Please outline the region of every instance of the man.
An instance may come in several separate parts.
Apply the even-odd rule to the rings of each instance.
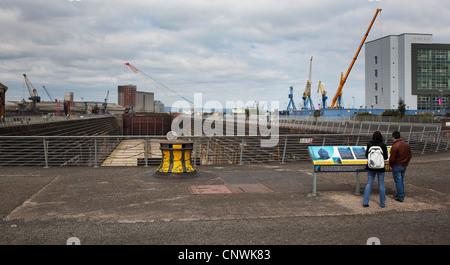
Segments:
[[[395,130],[392,134],[394,143],[393,144],[390,151],[389,164],[392,168],[393,178],[397,189],[397,193],[394,197],[396,201],[403,202],[405,196],[404,189],[404,180],[405,172],[411,158],[412,158],[411,151],[409,144],[401,140],[400,139],[400,132]]]

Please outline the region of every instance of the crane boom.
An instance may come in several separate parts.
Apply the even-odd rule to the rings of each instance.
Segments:
[[[145,73],[131,65],[131,64],[127,62],[127,63],[124,64],[129,67],[132,71],[138,74],[142,74],[148,82],[152,84],[155,88],[159,90],[168,97],[169,100],[171,100],[169,95],[166,94],[164,90],[159,87],[158,84],[162,86],[166,89],[170,91],[177,96],[187,101],[192,104],[194,104],[193,102],[186,98],[180,95],[171,89],[166,86],[155,80]]]
[[[314,110],[314,108],[311,97],[311,86],[312,82],[311,78],[312,70],[312,64],[313,56],[311,56],[310,61],[309,79],[308,79],[305,90],[302,97],[303,101],[303,108],[301,109],[309,109]],[[308,104],[309,102],[309,106],[308,108]]]
[[[30,95],[30,98],[28,98],[34,102],[40,102],[40,97],[39,97],[36,89],[32,88],[33,87],[26,74],[23,74],[25,81],[27,87]]]
[[[44,85],[43,86],[43,87],[46,93],[51,101],[54,102],[53,98],[51,97],[48,91]]]
[[[341,73],[341,77],[340,84],[336,93],[329,108],[341,108],[340,104],[341,102],[340,101],[342,94],[342,89],[346,81],[349,74],[352,69],[355,62],[366,39],[376,18],[378,14],[382,9],[377,9],[375,14],[360,45],[349,67],[345,76],[346,77],[343,77],[343,73]],[[337,102],[339,103],[337,106],[336,103]],[[339,102],[338,101],[339,98]]]

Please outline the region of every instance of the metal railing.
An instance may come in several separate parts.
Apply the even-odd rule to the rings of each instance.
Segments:
[[[424,123],[426,124],[416,123],[397,123],[391,122],[369,121],[338,120],[320,119],[285,119],[279,118],[279,124],[280,128],[289,128],[301,130],[306,130],[310,131],[331,133],[348,134],[359,134],[370,133],[377,130],[383,133],[391,133],[395,130],[405,133],[422,132],[439,132],[441,129],[441,124],[436,123],[432,124]]]
[[[45,167],[64,166],[140,166],[159,165],[161,160],[161,152],[159,148],[159,142],[166,139],[160,136],[0,136],[0,166],[41,166]],[[331,145],[346,146],[365,145],[372,137],[372,133],[351,134],[311,134],[279,135],[277,144],[270,147],[261,147],[261,140],[270,137],[252,136],[204,136],[180,137],[194,143],[192,154],[192,162],[197,165],[212,165],[258,163],[270,162],[281,163],[290,161],[309,160],[308,146],[312,145],[319,146]],[[417,132],[402,133],[402,138],[410,144],[413,154],[421,154],[448,150],[450,133],[443,131],[423,131]],[[389,132],[385,132],[383,136],[387,145],[393,145]]]

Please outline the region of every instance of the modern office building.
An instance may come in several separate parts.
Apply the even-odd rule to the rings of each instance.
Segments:
[[[399,99],[403,99],[408,109],[431,110],[439,110],[449,108],[450,92],[450,44],[432,44],[432,34],[419,34],[405,33],[400,35],[390,35],[366,43],[365,48],[365,100],[367,108],[386,109],[397,109]]]

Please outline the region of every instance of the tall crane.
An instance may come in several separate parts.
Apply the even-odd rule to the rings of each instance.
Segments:
[[[37,90],[33,87],[26,74],[23,74],[25,81],[27,87],[30,95],[29,100],[32,100],[32,110],[34,113],[37,109],[36,108],[36,103],[41,101],[41,99],[37,92]]]
[[[303,98],[302,96],[303,101],[303,105],[302,109],[305,110],[309,110],[307,109],[314,110],[313,101],[312,103],[311,94],[311,86],[312,82],[311,79],[312,61],[313,57],[311,55],[310,64],[309,79],[308,79],[305,90],[303,93]],[[309,102],[309,106],[308,108],[308,104]]]
[[[287,105],[287,110],[288,112],[294,110],[296,110],[296,108],[293,98],[293,88],[291,85],[290,90],[290,92],[288,96],[290,100],[288,106]]]
[[[323,87],[321,83],[321,81],[319,81],[317,92],[318,94],[320,90],[320,92],[322,97],[322,106],[320,107],[325,108],[327,107],[327,101],[328,97],[327,96],[327,92]]]
[[[349,67],[345,76],[344,78],[343,73],[342,71],[341,76],[340,84],[333,99],[330,107],[331,109],[342,108],[342,90],[345,83],[348,77],[350,72],[352,69],[355,62],[364,43],[367,37],[376,18],[378,14],[382,9],[377,9],[375,14],[359,47]]]
[[[109,95],[109,91],[108,89],[106,97],[103,104],[102,103],[104,115],[105,114],[107,113],[106,107],[107,109],[107,104]]]
[[[44,85],[43,86],[43,87],[46,93],[51,101],[54,102],[53,98],[51,97],[48,91]]]

